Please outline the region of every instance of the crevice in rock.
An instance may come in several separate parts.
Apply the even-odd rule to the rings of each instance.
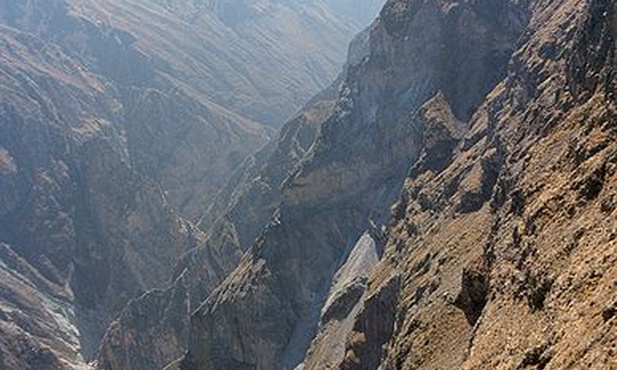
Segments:
[[[526,352],[520,364],[517,369],[525,369],[533,367],[537,370],[541,370],[545,369],[552,359],[553,355],[548,349],[548,345],[540,345],[542,346],[535,347]]]
[[[548,277],[545,277],[539,280],[535,277],[529,277],[527,283],[528,287],[527,296],[528,305],[532,312],[540,311],[544,309],[546,300],[552,288],[554,282],[552,278]]]
[[[588,201],[595,200],[601,192],[603,188],[606,175],[606,171],[604,166],[601,166],[594,171],[588,176],[582,180],[579,184],[579,195],[584,199]]]
[[[552,282],[548,281],[544,281],[540,286],[533,290],[532,290],[531,294],[528,298],[529,307],[534,311],[543,310],[547,296],[551,289]]]
[[[473,326],[478,321],[488,300],[489,288],[489,279],[488,275],[485,271],[473,269],[464,269],[463,272],[461,282],[461,289],[454,302],[455,306],[463,311],[469,324]]]
[[[378,291],[370,296],[365,302],[363,311],[357,320],[354,329],[355,333],[350,339],[346,346],[346,350],[347,354],[340,367],[343,370],[360,370],[377,369],[383,356],[383,345],[389,341],[394,331],[397,309],[396,310],[400,289],[400,276],[396,275],[388,280]]]
[[[602,313],[602,317],[605,322],[608,322],[615,317],[617,317],[617,303],[614,303],[613,305],[604,309]]]

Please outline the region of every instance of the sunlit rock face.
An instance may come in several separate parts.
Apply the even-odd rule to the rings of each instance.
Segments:
[[[345,33],[370,12],[370,6],[355,9],[317,1],[43,1],[0,2],[0,275],[0,367],[10,369],[184,370],[363,369],[609,369],[615,364],[615,267],[616,101],[615,4],[603,0],[387,1],[377,19],[353,41],[340,77],[306,104],[307,91],[325,87],[337,72],[327,73]]]
[[[615,118],[615,5],[604,1],[421,1],[389,0],[369,33],[370,52],[346,72],[334,110],[322,125],[317,141],[283,183],[281,202],[269,224],[229,278],[193,313],[189,353],[169,369],[454,369],[562,368],[572,366],[603,369],[616,363],[608,344],[614,342],[614,304],[610,293],[615,279],[614,258]],[[385,245],[380,261],[375,263],[372,247],[379,238]]]
[[[346,348],[328,342],[344,338],[356,328],[354,316],[341,325],[332,324],[332,317],[343,320],[349,315],[363,315],[369,320],[379,315],[379,308],[363,314],[361,298],[381,304],[393,312],[401,281],[398,276],[384,276],[382,294],[370,294],[361,280],[371,271],[371,263],[359,264],[362,268],[350,269],[358,277],[357,283],[331,293],[331,285],[366,230],[382,239],[381,226],[388,222],[391,205],[396,201],[406,176],[414,164],[423,161],[424,167],[437,172],[446,167],[473,111],[506,73],[509,55],[513,52],[527,22],[525,6],[505,2],[494,9],[486,4],[460,3],[456,9],[437,2],[388,2],[379,17],[367,33],[366,50],[346,68],[332,112],[322,125],[315,143],[283,182],[281,200],[272,218],[238,267],[193,315],[189,353],[177,366],[183,369],[293,369],[303,362],[307,349],[310,356],[326,356],[324,360],[308,358],[303,366],[313,368],[345,361]],[[378,324],[370,327],[371,333],[380,336],[372,345],[378,347],[387,341],[393,318],[384,316],[384,332]],[[370,248],[359,248],[363,252],[370,261]],[[461,63],[452,63],[452,56],[456,56]]]
[[[610,292],[614,287],[615,219],[614,194],[617,178],[614,170],[616,105],[614,4],[601,1],[531,1],[523,9],[520,24],[525,30],[510,53],[507,71],[468,118],[456,113],[456,103],[446,93],[431,100],[419,112],[428,128],[423,153],[409,171],[399,200],[393,208],[383,257],[370,274],[360,309],[340,321],[354,320],[353,328],[346,334],[344,354],[341,360],[332,361],[332,351],[318,351],[340,342],[340,332],[316,338],[305,364],[322,362],[335,369],[562,369],[567,367],[599,369],[614,367],[615,355],[608,344],[614,342],[614,301]],[[463,5],[445,1],[446,9],[490,10],[495,20],[505,25],[513,19],[511,11],[522,4],[491,3],[478,1]],[[419,2],[392,1],[389,8],[407,14],[409,5]],[[456,130],[452,112],[458,120],[469,120],[464,131]],[[482,30],[477,23],[466,23],[469,29]],[[427,2],[416,8],[420,15]],[[492,12],[501,9],[501,17]]]

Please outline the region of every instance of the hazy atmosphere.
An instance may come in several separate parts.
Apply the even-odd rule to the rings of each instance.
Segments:
[[[617,3],[607,0],[0,0],[0,370],[552,370],[571,369],[617,370]]]

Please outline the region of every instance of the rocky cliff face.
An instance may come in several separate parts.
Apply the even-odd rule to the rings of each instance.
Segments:
[[[614,216],[612,200],[614,190],[615,54],[615,4],[605,1],[434,1],[390,0],[369,32],[370,53],[347,72],[331,117],[325,121],[315,144],[283,184],[281,203],[271,221],[237,268],[192,316],[189,354],[169,369],[436,369],[611,368],[615,366],[614,339]],[[386,243],[383,257],[377,262],[379,241]]]
[[[216,103],[203,94],[194,93],[181,74],[170,69],[164,59],[165,54],[158,49],[147,52],[140,49],[140,39],[152,38],[146,23],[140,34],[124,27],[102,22],[94,16],[89,18],[73,4],[63,1],[34,1],[14,3],[7,1],[0,5],[0,18],[5,26],[29,36],[40,45],[52,45],[62,51],[67,59],[82,70],[97,76],[106,99],[115,101],[116,105],[112,121],[122,125],[123,134],[127,136],[125,145],[131,165],[143,174],[160,184],[170,203],[186,218],[196,218],[200,209],[215,193],[242,159],[265,143],[268,137],[266,130],[259,124]],[[180,183],[176,178],[185,176],[187,181]],[[55,60],[45,60],[53,69]],[[177,87],[171,83],[170,79],[183,86]],[[88,2],[80,2],[81,6],[86,6]],[[67,77],[75,73],[68,71]],[[57,103],[52,95],[51,102]]]
[[[467,119],[472,108],[480,104],[485,95],[505,73],[508,59],[527,21],[523,5],[503,5],[501,20],[484,4],[459,4],[457,9],[432,2],[422,6],[413,2],[388,3],[369,33],[369,53],[348,69],[332,114],[322,126],[320,136],[300,164],[284,181],[281,202],[273,218],[235,272],[211,295],[193,316],[190,353],[180,365],[181,369],[258,369],[293,368],[300,363],[317,329],[320,313],[325,311],[325,322],[332,315],[345,315],[345,309],[356,312],[353,307],[363,294],[364,284],[342,288],[352,290],[340,303],[344,308],[323,308],[330,286],[336,273],[365,231],[387,221],[390,206],[397,197],[407,171],[417,160],[439,153],[445,163],[451,156],[441,150],[453,149],[463,127],[458,118]],[[467,23],[473,19],[479,29],[465,32]],[[451,63],[452,55],[459,55],[463,63]],[[435,94],[433,103],[418,109]],[[466,81],[451,80],[454,75]],[[485,73],[475,72],[481,65]],[[340,348],[334,356],[342,356]],[[389,285],[394,292],[397,285]],[[334,293],[332,299],[339,301]]]
[[[211,219],[204,217],[200,223],[212,225],[207,232],[205,242],[185,254],[176,266],[174,275],[179,279],[173,285],[183,284],[179,288],[187,287],[190,311],[184,311],[184,321],[189,328],[190,315],[239,263],[242,255],[259,235],[263,226],[269,222],[281,200],[281,187],[283,182],[297,166],[314,142],[323,123],[332,113],[337,90],[342,81],[337,80],[326,90],[314,98],[295,118],[290,121],[268,145],[245,161],[226,186],[221,191],[207,213]],[[108,338],[129,336],[138,343],[133,345],[134,353],[128,357],[120,345],[111,345],[111,340],[103,340],[98,362],[105,369],[151,369],[154,362],[165,364],[181,356],[183,351],[177,352],[175,358],[166,353],[161,356],[157,349],[160,344],[163,349],[168,348],[163,342],[157,343],[148,342],[152,336],[150,331],[136,330],[132,320],[126,319],[115,323],[113,333],[108,333]],[[188,341],[188,331],[175,332],[174,341],[185,343],[184,350]],[[137,312],[144,301],[149,302],[151,293],[131,303]],[[148,309],[162,312],[170,303],[164,299],[157,299],[158,307]],[[109,357],[115,357],[110,362]]]
[[[348,336],[346,359],[339,364],[341,369],[490,369],[512,369],[615,368],[613,304],[615,271],[613,267],[615,215],[612,204],[615,181],[614,173],[615,69],[614,3],[606,2],[539,1],[530,4],[531,16],[527,34],[512,57],[506,78],[492,91],[470,121],[470,129],[458,146],[452,161],[444,170],[415,172],[408,178],[390,228],[387,253],[369,281],[373,295],[385,294],[380,285],[384,277],[397,275],[403,283],[389,300],[387,314],[371,315],[379,306],[367,299],[354,331]],[[385,336],[368,328],[387,325],[390,329]],[[374,347],[376,340],[385,345]]]
[[[195,296],[204,297],[240,259],[237,249],[228,261],[224,253],[209,266],[198,265],[212,277],[212,283],[186,282],[182,268],[174,267],[184,254],[202,245],[206,235],[181,215],[196,221],[243,160],[267,142],[272,127],[338,73],[346,42],[353,32],[353,26],[337,21],[337,15],[323,3],[316,7],[279,4],[273,10],[273,17],[261,17],[257,23],[239,23],[232,28],[223,24],[220,14],[206,2],[190,5],[165,2],[0,1],[0,227],[2,287],[0,291],[0,369],[81,369],[96,356],[102,368],[158,368],[185,352],[188,336],[190,293],[205,285]],[[279,30],[297,21],[305,25],[303,39]],[[297,83],[288,84],[293,91],[280,88],[297,74]],[[315,133],[301,134],[305,148]],[[308,56],[306,65],[298,66],[297,55]],[[326,39],[320,33],[330,31],[337,37]],[[139,321],[145,313],[152,315],[152,321]]]
[[[146,10],[138,1],[52,7],[48,13],[77,18],[78,37],[57,38],[48,49],[34,47],[46,31],[26,1],[19,23],[28,33],[12,24],[2,36],[2,115],[10,118],[0,128],[0,333],[0,364],[10,369],[82,369],[102,337],[93,366],[104,370],[317,369],[610,369],[616,366],[615,338],[615,160],[617,8],[610,0],[543,0],[389,0],[375,23],[351,46],[348,64],[339,80],[292,119],[265,148],[242,162],[225,149],[226,159],[208,165],[238,169],[216,181],[228,184],[207,194],[176,198],[173,190],[187,185],[168,181],[177,173],[201,177],[205,168],[185,171],[172,161],[200,163],[212,153],[196,149],[198,139],[237,133],[221,147],[263,138],[265,131],[192,86],[178,83],[180,75],[166,76],[150,57],[171,45],[131,35],[130,16]],[[239,6],[258,15],[265,9],[277,19],[291,9],[278,2],[212,2],[156,3],[151,20],[169,22],[171,13],[188,23],[214,16],[240,33],[255,29],[228,7]],[[63,42],[82,38],[109,42],[118,55],[129,55],[130,84],[120,85],[99,54],[86,47],[79,57],[66,51]],[[188,198],[210,206],[200,213],[202,232],[173,211]],[[99,24],[101,13],[123,8],[122,16]],[[96,39],[86,29],[111,26],[109,33]],[[177,68],[183,64],[167,54],[161,58]],[[168,122],[197,122],[174,130]],[[184,143],[179,149],[166,141],[170,136]],[[168,166],[154,166],[160,158],[173,158]]]
[[[187,347],[190,309],[190,299],[184,278],[182,276],[174,285],[163,290],[153,290],[129,302],[118,319],[111,324],[104,337],[99,350],[97,368],[104,369],[162,369],[169,361],[182,355]]]
[[[131,313],[123,314],[123,319],[114,321],[100,347],[97,362],[101,369],[128,370],[160,368],[183,355],[188,347],[190,315],[239,263],[243,253],[259,234],[261,226],[268,222],[280,200],[281,194],[280,187],[286,173],[293,168],[315,139],[321,124],[331,109],[330,94],[325,94],[304,110],[282,130],[278,138],[244,163],[225,189],[218,195],[218,202],[213,207],[224,207],[223,215],[214,221],[203,242],[183,255],[174,268],[175,281],[169,290],[186,292],[186,307],[177,311],[171,296],[155,291],[148,293],[139,299],[129,303],[127,310]],[[173,315],[175,326],[168,326],[166,316],[162,319],[156,318],[141,326],[135,324],[141,322],[140,316],[148,312],[163,312],[167,315]],[[161,337],[166,340],[155,339]]]
[[[0,125],[3,169],[0,178],[3,195],[0,232],[7,253],[2,257],[6,293],[2,294],[2,319],[7,335],[3,344],[3,368],[39,368],[43,362],[52,369],[84,365],[83,356],[92,356],[107,325],[132,297],[167,281],[173,268],[164,261],[177,259],[182,252],[196,246],[201,234],[176,215],[155,183],[137,172],[130,164],[123,127],[115,122],[121,106],[106,81],[89,72],[77,61],[57,46],[46,44],[34,36],[9,28],[2,28],[2,118]]]
[[[72,58],[77,59],[85,69],[103,76],[111,82],[124,107],[127,133],[132,137],[128,147],[133,165],[159,183],[167,193],[168,201],[186,217],[196,222],[217,192],[228,180],[233,169],[265,143],[270,130],[262,126],[277,128],[313,95],[324,88],[337,76],[344,61],[347,44],[357,30],[342,14],[333,10],[325,2],[259,1],[250,4],[246,2],[178,2],[131,0],[123,1],[30,1],[18,3],[7,0],[2,5],[0,16],[4,25],[32,34],[44,42],[57,44]],[[229,14],[245,14],[244,20],[230,21]]]
[[[25,369],[29,370],[40,369],[87,369],[80,354],[79,330],[75,324],[71,293],[64,287],[49,281],[8,245],[0,243],[0,303],[0,365],[4,369]]]
[[[472,116],[466,134],[445,136],[457,145],[450,159],[428,155],[412,167],[390,221],[384,258],[372,272],[360,311],[345,318],[354,317],[354,327],[347,335],[344,356],[328,366],[340,369],[512,369],[615,368],[613,313],[614,272],[613,267],[615,217],[611,203],[616,182],[613,171],[615,106],[615,6],[609,2],[540,1],[529,3],[529,23],[509,62],[507,76],[495,86]],[[307,363],[324,360],[320,353],[309,353]],[[340,342],[340,336],[331,336],[320,341]]]

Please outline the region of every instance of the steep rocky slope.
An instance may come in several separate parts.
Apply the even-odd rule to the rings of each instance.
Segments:
[[[256,150],[268,140],[267,130],[259,124],[211,100],[204,94],[196,94],[188,83],[192,79],[172,70],[165,58],[165,52],[158,49],[144,51],[139,46],[151,36],[146,23],[141,29],[141,33],[81,15],[72,3],[65,1],[45,1],[35,0],[20,2],[5,0],[0,5],[0,21],[5,26],[30,36],[41,45],[57,47],[82,70],[97,76],[106,87],[104,94],[117,103],[114,121],[121,122],[128,141],[126,147],[132,165],[143,174],[160,184],[170,203],[186,217],[193,218],[215,193],[217,188],[226,182],[231,172],[244,157]],[[157,35],[156,40],[169,43],[171,36]],[[170,33],[180,24],[169,24]],[[55,67],[53,60],[45,60],[51,67]],[[173,55],[183,55],[179,49]],[[179,176],[186,179],[182,182],[178,181]],[[80,2],[82,7],[90,2]],[[141,17],[147,19],[147,13]]]
[[[503,10],[506,21],[497,18],[488,4],[459,4],[461,8],[450,13],[433,2],[408,11],[420,12],[415,24],[400,16],[400,3],[389,3],[369,32],[369,53],[347,71],[333,113],[322,126],[321,134],[299,166],[284,182],[281,202],[273,218],[235,272],[211,295],[193,316],[190,353],[178,366],[183,369],[260,369],[293,368],[300,363],[317,329],[320,314],[335,274],[366,230],[376,230],[388,218],[390,206],[397,197],[408,168],[422,156],[423,131],[428,131],[426,141],[433,140],[447,148],[450,143],[431,138],[424,115],[413,115],[421,105],[440,91],[444,94],[434,105],[449,118],[447,128],[458,132],[461,125],[455,117],[468,118],[469,113],[505,73],[508,58],[524,28],[525,19],[524,6],[515,4]],[[466,32],[468,20],[474,20],[482,30]],[[363,294],[361,282],[359,292],[351,295],[357,300]],[[345,294],[339,297],[335,293],[332,299],[351,299]],[[453,54],[460,59],[460,63],[452,63]],[[435,136],[440,135],[439,127],[434,127]]]
[[[210,99],[220,105],[263,124],[279,127],[313,95],[326,87],[335,78],[344,62],[347,44],[353,36],[370,22],[380,4],[373,0],[363,0],[356,3],[355,12],[346,12],[333,1],[319,0],[306,1],[284,0],[204,0],[170,1],[161,0],[83,1],[69,1],[73,12],[96,23],[101,23],[127,32],[133,36],[138,50],[166,66],[164,78],[173,86]]]
[[[2,102],[0,126],[0,151],[3,155],[0,182],[3,200],[0,213],[0,238],[3,242],[3,289],[0,297],[3,327],[6,328],[2,351],[2,368],[39,368],[43,362],[54,369],[54,363],[84,364],[80,356],[93,354],[107,325],[132,297],[166,282],[173,271],[167,260],[177,260],[181,253],[195,246],[202,234],[176,215],[155,183],[134,170],[130,164],[125,144],[125,132],[115,120],[121,107],[107,83],[90,72],[56,46],[44,43],[36,37],[8,28],[2,28],[1,76]]]
[[[390,0],[369,32],[370,54],[348,70],[332,115],[323,123],[319,137],[291,176],[284,181],[281,202],[270,222],[234,272],[192,315],[189,354],[168,369],[315,369],[431,369],[616,368],[614,319],[615,173],[615,4],[609,1],[438,1]]]
[[[385,257],[369,279],[370,291],[356,320],[354,331],[348,335],[346,357],[334,367],[342,369],[572,369],[617,369],[617,353],[615,349],[615,213],[616,103],[615,2],[593,1],[539,1],[531,3],[529,29],[510,62],[507,77],[492,91],[470,121],[470,129],[460,143],[449,165],[441,171],[415,170],[407,180],[390,227]],[[401,283],[394,291],[386,282],[395,277]]]
[[[171,350],[165,341],[152,342],[152,329],[173,343],[188,343],[188,333],[179,327],[188,328],[189,316],[238,264],[243,254],[260,234],[263,225],[267,224],[281,201],[283,181],[293,172],[314,142],[322,125],[332,113],[338,92],[343,81],[340,77],[328,88],[316,96],[260,151],[246,160],[222,189],[200,221],[200,225],[212,225],[207,229],[205,242],[185,254],[175,268],[174,289],[188,289],[189,312],[185,311],[181,326],[156,325],[156,320],[151,322],[149,330],[143,330],[139,325],[141,313],[166,311],[171,302],[151,296],[161,297],[158,292],[149,293],[129,303],[122,320],[116,321],[107,333],[101,345],[97,362],[104,369],[147,369],[160,367],[183,353],[186,347],[179,346]],[[367,33],[360,33],[351,44],[346,68],[356,65],[367,52]]]
[[[2,369],[22,369],[26,370],[45,369],[59,369],[68,368],[87,369],[80,357],[79,331],[71,320],[74,314],[70,293],[61,286],[50,282],[6,244],[0,244],[0,365]],[[63,366],[60,359],[67,361]]]
[[[0,364],[10,369],[81,369],[105,332],[94,366],[107,370],[133,370],[166,368],[171,370],[248,369],[616,369],[615,226],[617,87],[617,10],[614,2],[603,0],[389,0],[371,28],[353,46],[348,65],[340,79],[284,126],[274,141],[241,164],[220,191],[209,193],[211,208],[198,212],[205,235],[172,211],[179,202],[161,183],[153,153],[168,158],[169,122],[199,121],[193,126],[181,126],[191,147],[213,115],[223,133],[240,132],[260,143],[264,133],[255,123],[223,108],[213,98],[162,75],[156,64],[141,70],[127,86],[105,72],[100,56],[86,47],[80,57],[66,52],[62,36],[44,48],[37,47],[46,30],[30,26],[28,35],[12,26],[1,34],[3,119],[0,123]],[[67,17],[77,16],[79,27],[95,27],[104,9],[125,8],[105,38],[120,54],[130,32],[120,30],[143,4],[136,2],[98,3],[94,6],[50,8]],[[163,22],[172,12],[187,22],[212,10],[226,25],[244,24],[224,10],[235,2],[165,3],[166,11],[151,18]],[[149,63],[148,55],[163,44],[131,41],[130,58]],[[170,157],[181,160],[203,152],[183,149]],[[40,26],[29,7],[22,23]],[[253,2],[242,2],[251,11],[262,9]],[[175,85],[169,91],[157,83]]]
[[[97,362],[102,369],[129,370],[160,368],[182,355],[188,347],[190,315],[238,264],[243,254],[259,234],[263,225],[267,223],[280,203],[282,182],[303,157],[314,141],[323,122],[332,112],[335,87],[339,86],[340,80],[318,97],[284,127],[278,135],[265,147],[246,161],[219,194],[209,213],[214,221],[202,219],[201,224],[210,224],[205,241],[185,254],[175,267],[173,290],[186,290],[188,307],[180,311],[169,311],[171,297],[161,299],[160,292],[151,292],[131,302],[123,314],[124,319],[114,322],[106,334],[101,345]],[[177,324],[170,326],[166,324],[167,319],[150,321],[145,331],[140,316],[147,312],[164,312],[173,316]],[[163,341],[151,341],[156,336],[167,338]],[[170,347],[168,343],[179,343],[181,346]]]
[[[190,308],[190,298],[186,285],[186,280],[183,276],[171,286],[164,289],[153,290],[131,301],[116,320],[109,327],[101,344],[95,365],[97,369],[112,369],[116,370],[129,369],[133,370],[146,369],[161,369],[171,361],[184,353],[188,344]]]
[[[346,21],[347,15],[334,11],[323,1],[300,2],[264,0],[252,2],[220,2],[198,1],[181,2],[130,0],[119,1],[35,0],[20,2],[5,0],[0,5],[0,17],[2,24],[34,35],[46,42],[56,44],[89,71],[103,76],[111,82],[126,110],[124,120],[128,134],[133,138],[129,146],[132,162],[139,170],[158,182],[167,193],[168,201],[184,216],[196,221],[219,189],[226,183],[232,170],[268,140],[266,126],[277,128],[312,96],[334,80],[344,62],[346,46],[357,30],[354,22]],[[362,11],[353,20],[362,19]],[[242,15],[241,19],[233,20],[234,15]]]
[[[139,330],[157,323],[141,347],[159,347],[166,362],[183,354],[187,339],[174,341],[164,334],[173,331],[173,338],[188,337],[189,287],[175,265],[185,253],[204,243],[204,233],[177,214],[196,220],[239,164],[267,141],[271,130],[254,119],[269,119],[273,127],[289,113],[274,102],[279,98],[265,99],[276,90],[282,96],[292,95],[281,86],[298,89],[284,109],[293,110],[337,73],[345,45],[354,27],[343,22],[323,2],[316,7],[279,4],[272,9],[274,17],[256,17],[261,20],[234,29],[224,24],[210,2],[200,2],[195,9],[175,8],[168,2],[20,1],[0,0],[0,229],[2,286],[0,290],[0,369],[80,369],[96,356],[105,331],[111,339],[129,319]],[[306,35],[290,44],[289,22],[305,20]],[[219,280],[238,263],[238,256],[225,262],[226,270],[206,270]],[[132,319],[161,306],[164,310],[147,323]],[[310,66],[297,64],[308,53],[315,59]],[[328,40],[320,36],[329,30],[337,36]],[[141,364],[146,367],[159,365],[154,358]],[[291,74],[297,74],[299,83],[291,83]],[[256,117],[258,109],[271,116]],[[268,39],[267,47],[259,42]]]

